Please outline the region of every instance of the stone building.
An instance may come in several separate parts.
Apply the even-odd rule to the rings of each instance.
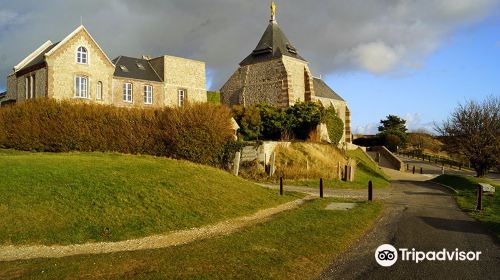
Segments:
[[[346,102],[321,79],[313,77],[306,60],[300,56],[297,50],[287,38],[277,23],[275,15],[275,6],[273,1],[271,8],[271,19],[256,48],[239,65],[237,70],[221,88],[221,102],[229,106],[236,105],[246,106],[260,104],[267,104],[282,108],[292,106],[297,102],[307,101],[312,102],[319,102],[326,107],[333,106],[344,123],[344,134],[341,141],[351,143],[350,112]]]
[[[111,61],[83,25],[78,28],[61,41],[57,43],[53,43],[49,40],[15,66],[12,73],[7,77],[7,93],[2,99],[11,103],[42,97],[46,97],[61,100],[78,100],[125,107],[148,107],[181,106],[187,102],[207,102],[205,66],[205,62],[170,56],[133,58],[122,55]]]

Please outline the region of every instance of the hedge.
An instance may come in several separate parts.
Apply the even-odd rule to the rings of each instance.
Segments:
[[[230,111],[222,106],[210,104],[189,104],[182,108],[142,109],[134,108],[123,108],[94,104],[46,99],[39,99],[7,107],[0,108],[0,147],[20,150],[52,152],[87,151],[116,152],[134,154],[145,154],[183,159],[203,164],[216,165],[222,165],[227,143],[232,140],[232,133],[230,120],[231,116]]]

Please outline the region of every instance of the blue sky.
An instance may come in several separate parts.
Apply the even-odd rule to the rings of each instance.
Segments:
[[[500,4],[500,0],[349,0],[277,0],[277,21],[301,56],[308,60],[313,75],[320,76],[349,103],[352,113],[352,125],[355,133],[375,133],[380,120],[390,113],[407,119],[409,129],[432,128],[432,123],[443,121],[458,103],[471,99],[481,100],[488,95],[500,95]],[[12,67],[47,40],[60,41],[79,26],[81,16],[85,26],[111,59],[123,55],[139,57],[144,54],[155,56],[167,54],[205,61],[207,66],[208,87],[217,91],[237,68],[239,62],[253,50],[266,27],[270,17],[269,0],[107,0],[70,1],[66,0],[26,0],[20,1],[0,0],[0,91],[6,88],[6,76],[12,71]]]
[[[421,68],[405,73],[396,73],[381,75],[377,75],[364,71],[360,71],[328,75],[325,80],[349,102],[353,114],[352,127],[359,133],[376,133],[379,121],[389,114],[397,115],[407,119],[409,128],[414,130],[422,128],[433,131],[433,123],[444,121],[459,103],[463,103],[469,100],[483,100],[489,95],[500,96],[500,20],[498,16],[493,16],[471,26],[461,28],[444,41],[441,46],[421,62]]]

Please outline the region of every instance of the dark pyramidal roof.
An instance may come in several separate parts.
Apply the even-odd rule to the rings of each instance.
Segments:
[[[114,76],[119,77],[129,78],[143,80],[158,82],[162,82],[162,80],[156,72],[151,65],[148,60],[137,58],[123,56],[119,56],[112,61],[115,65],[115,69]]]
[[[240,66],[243,66],[274,59],[279,58],[285,55],[291,57],[305,61],[299,54],[298,56],[297,50],[290,42],[285,35],[275,20],[271,20],[267,28],[254,51],[246,58],[240,63]]]
[[[345,101],[342,97],[341,97],[332,89],[321,79],[317,78],[314,78],[314,87],[315,95],[318,97],[327,98],[336,100]]]

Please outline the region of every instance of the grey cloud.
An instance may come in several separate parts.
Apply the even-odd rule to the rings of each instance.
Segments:
[[[62,39],[79,25],[81,15],[86,27],[111,58],[121,54],[138,56],[142,54],[158,55],[169,54],[207,61],[209,77],[215,89],[219,87],[237,67],[238,63],[252,51],[266,27],[269,16],[269,0],[169,0],[119,0],[101,1],[97,0],[75,1],[52,0],[42,1],[12,1],[0,0],[0,57],[6,60],[0,60],[0,88],[5,87],[5,77],[14,65],[48,39],[55,41]],[[360,70],[380,74],[406,69],[418,69],[427,55],[433,51],[457,28],[487,17],[491,11],[499,7],[500,0],[371,0],[334,1],[330,0],[302,1],[298,0],[278,1],[277,17],[279,24],[302,56],[308,59],[315,75],[325,75],[335,72]]]

